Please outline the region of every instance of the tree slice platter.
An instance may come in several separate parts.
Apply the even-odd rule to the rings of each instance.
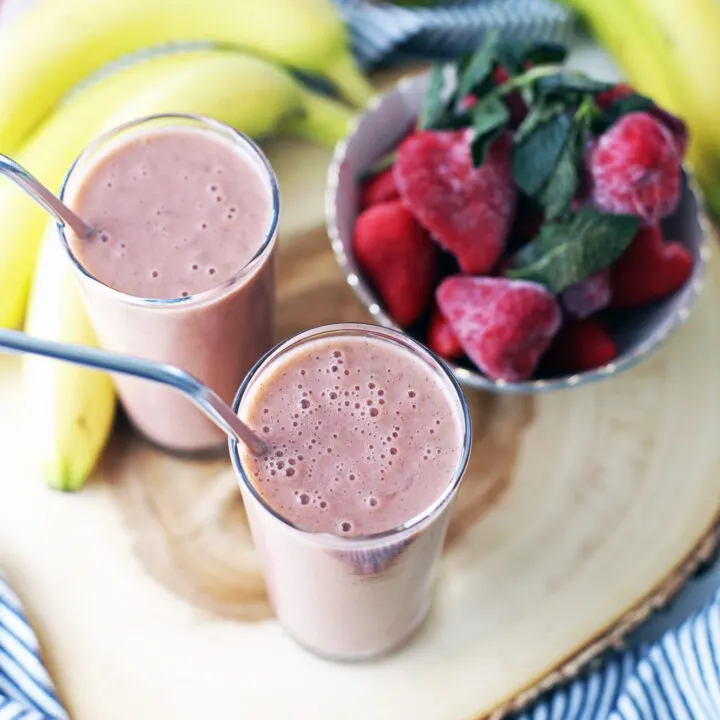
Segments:
[[[60,692],[74,720],[193,720],[209,717],[411,720],[464,720],[501,714],[569,675],[668,599],[717,544],[720,388],[717,358],[720,353],[720,265],[714,251],[704,292],[690,318],[661,351],[630,372],[593,385],[535,397],[497,396],[468,391],[475,431],[472,459],[454,511],[430,619],[410,645],[386,659],[366,664],[336,664],[313,657],[285,637],[272,616],[235,482],[227,460],[195,461],[166,456],[137,437],[121,422],[93,480],[81,494],[64,496],[45,488],[32,464],[32,439],[21,433],[18,360],[0,357],[0,451],[5,462],[0,477],[0,566],[23,599]],[[323,229],[283,242],[280,260],[278,338],[323,322],[367,319],[336,265]]]

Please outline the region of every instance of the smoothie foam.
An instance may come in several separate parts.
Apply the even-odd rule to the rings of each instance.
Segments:
[[[245,403],[243,416],[271,445],[272,451],[268,457],[246,460],[252,482],[269,504],[294,525],[316,532],[326,532],[348,537],[374,534],[398,527],[423,512],[444,492],[453,476],[463,446],[460,420],[439,380],[403,349],[371,338],[349,337],[314,341],[292,351],[273,366],[270,377],[262,378]]]

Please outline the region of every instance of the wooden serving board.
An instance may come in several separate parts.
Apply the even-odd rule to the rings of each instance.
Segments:
[[[705,291],[687,324],[649,361],[626,374],[595,385],[532,398],[468,393],[475,430],[473,454],[453,516],[430,621],[410,645],[388,659],[366,664],[333,664],[308,655],[282,633],[270,610],[233,475],[227,461],[189,461],[163,455],[121,424],[93,480],[80,495],[61,495],[45,488],[32,464],[32,443],[20,429],[17,360],[0,357],[0,566],[23,598],[62,696],[75,720],[196,720],[207,717],[408,720],[468,720],[504,710],[573,671],[672,594],[696,564],[713,550],[720,497],[720,422],[720,265],[714,252]],[[315,324],[367,318],[337,268],[323,229],[283,242],[280,262],[278,339]]]

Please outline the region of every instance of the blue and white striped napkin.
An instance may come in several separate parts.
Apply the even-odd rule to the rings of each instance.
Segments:
[[[549,694],[530,709],[516,716],[516,720],[720,720],[720,593],[708,605],[693,615],[675,630],[668,631],[659,641],[644,648],[606,657],[601,668]],[[43,665],[36,636],[25,618],[18,598],[0,575],[0,720],[69,720],[57,697],[54,686]]]
[[[58,700],[54,685],[43,664],[36,635],[26,620],[19,599],[0,574],[0,720],[68,720],[68,715]]]
[[[476,49],[484,33],[497,29],[507,36],[566,42],[570,39],[573,29],[573,15],[565,8],[548,0],[458,0],[440,3],[437,7],[409,7],[365,0],[335,0],[340,7],[351,32],[354,53],[361,66],[367,69],[401,63],[414,59],[440,59],[450,57]]]

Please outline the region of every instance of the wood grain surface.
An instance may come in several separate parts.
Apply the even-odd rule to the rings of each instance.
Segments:
[[[649,609],[654,592],[660,600],[679,584],[678,568],[707,549],[720,504],[718,423],[720,384],[716,358],[720,352],[720,270],[714,253],[705,290],[690,319],[658,354],[625,375],[594,385],[534,398],[467,393],[476,431],[472,459],[458,499],[439,576],[434,610],[422,632],[402,651],[376,663],[352,665],[334,664],[311,657],[283,635],[272,617],[232,473],[226,460],[190,461],[163,455],[121,423],[95,476],[84,492],[71,497],[46,490],[32,464],[32,439],[18,420],[18,361],[0,357],[0,446],[6,470],[0,470],[0,564],[25,602],[62,695],[75,720],[191,720],[214,716],[286,720],[290,717],[396,720],[461,720],[484,717],[543,678],[614,628],[625,628]],[[323,230],[310,231],[282,243],[280,263],[278,339],[309,326],[341,320],[367,319],[338,271]]]

